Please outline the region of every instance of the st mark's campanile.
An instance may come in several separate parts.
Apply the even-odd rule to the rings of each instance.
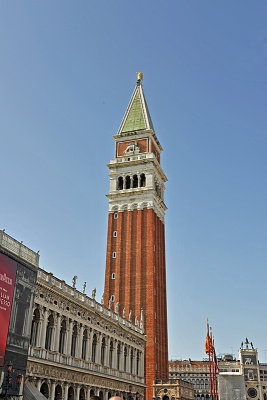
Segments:
[[[115,142],[115,156],[108,165],[110,172],[109,210],[107,244],[104,302],[106,307],[110,306],[126,318],[143,324],[147,339],[145,355],[145,380],[148,387],[146,391],[146,400],[152,399],[152,387],[154,379],[168,379],[168,350],[167,327],[166,282],[165,247],[165,213],[164,192],[167,179],[161,167],[160,160],[162,148],[155,132],[142,87],[142,74],[139,72],[137,83],[117,134],[114,136]]]

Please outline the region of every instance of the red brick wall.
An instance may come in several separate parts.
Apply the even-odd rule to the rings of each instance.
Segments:
[[[140,321],[141,306],[144,310],[145,331],[147,338],[145,361],[145,372],[146,382],[149,386],[146,395],[147,400],[152,399],[152,386],[154,378],[163,379],[168,379],[168,354],[167,321],[166,286],[165,251],[165,239],[164,226],[153,210],[144,208],[144,210],[123,211],[118,213],[118,219],[114,219],[114,213],[109,213],[105,283],[104,300],[106,307],[112,294],[115,294],[115,301],[120,303],[119,311],[121,315],[125,306],[127,319],[131,309],[132,311],[132,322],[136,315]],[[116,280],[111,279],[112,272],[116,272]],[[117,230],[117,238],[113,237],[113,230]],[[112,258],[112,251],[116,251],[116,258]]]

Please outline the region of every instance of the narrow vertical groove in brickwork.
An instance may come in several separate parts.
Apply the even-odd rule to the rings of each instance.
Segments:
[[[123,211],[122,213],[121,211],[122,216],[121,233],[121,250],[120,269],[120,273],[118,277],[119,291],[119,297],[117,301],[121,304],[121,309],[126,306],[125,305],[125,287],[126,283],[125,278],[125,267],[126,259],[127,245],[126,240],[127,222],[128,213],[127,211]]]
[[[130,301],[131,279],[131,258],[132,244],[131,240],[132,232],[132,213],[131,211],[127,211],[127,218],[126,239],[126,252],[125,269],[124,286],[125,300],[124,304],[127,311],[128,312],[129,312],[131,308],[129,308],[134,306],[135,305],[130,305]]]
[[[131,244],[130,265],[130,299],[129,303],[131,304],[133,309],[132,310],[134,316],[138,316],[138,311],[136,301],[136,290],[135,292],[136,286],[136,246],[137,236],[136,227],[137,223],[136,219],[137,215],[137,210],[133,210],[131,213],[132,215],[131,224],[132,228],[131,233]]]
[[[142,279],[142,271],[141,267],[142,263],[142,217],[143,211],[141,210],[137,210],[136,221],[136,280],[135,291],[136,299],[135,297],[136,310],[136,314],[140,321],[140,313],[141,309],[143,306],[141,302]]]
[[[119,300],[117,300],[120,296],[120,281],[121,267],[122,269],[121,263],[123,244],[123,236],[122,232],[123,218],[123,213],[119,211],[118,215],[117,224],[117,238],[115,238],[116,242],[115,248],[116,250],[116,256],[115,263],[116,267],[114,273],[115,271],[115,288],[114,293],[115,299],[115,303]]]

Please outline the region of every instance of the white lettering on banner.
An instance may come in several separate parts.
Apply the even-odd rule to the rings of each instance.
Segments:
[[[5,272],[4,274],[0,274],[0,280],[10,285],[12,285],[12,279],[7,276]]]

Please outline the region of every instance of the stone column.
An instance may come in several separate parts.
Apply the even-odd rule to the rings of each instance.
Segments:
[[[41,348],[43,348],[44,350],[45,346],[46,333],[47,323],[48,313],[47,309],[44,309],[44,315],[42,323],[41,336]]]
[[[64,386],[64,400],[68,400],[68,391],[69,385],[66,383]]]
[[[133,349],[133,373],[132,371],[133,375],[136,375],[136,367],[137,353],[136,349]]]
[[[76,400],[79,400],[80,388],[81,390],[80,386],[77,386],[76,389]]]
[[[104,362],[104,366],[108,366],[109,365],[108,363],[109,357],[110,341],[110,337],[106,337],[106,344],[105,353]]]
[[[99,364],[100,364],[101,354],[102,337],[102,335],[100,332],[97,339],[96,355],[96,363]]]
[[[59,340],[60,336],[61,322],[61,315],[59,314],[57,314],[57,319],[56,332],[54,344],[53,350],[57,352],[59,351]]]
[[[40,319],[37,326],[36,337],[36,347],[41,347],[41,342],[42,332],[42,328],[43,318],[41,319],[40,317]]]
[[[72,336],[73,326],[73,322],[72,319],[69,323],[68,339],[67,350],[67,355],[70,356],[71,354],[71,350]]]
[[[90,343],[91,345],[90,338],[90,331],[87,327],[87,337],[86,350],[86,354],[85,359],[86,361],[90,360],[89,353],[90,355]]]
[[[37,378],[37,382],[36,386],[39,391],[40,391],[41,385],[41,379]]]
[[[57,322],[57,313],[53,311],[52,313],[54,322],[54,326],[53,326],[51,342],[51,348],[50,346],[51,351],[54,351],[55,343],[56,334]]]
[[[92,346],[93,340],[94,330],[92,329],[89,333],[89,338],[90,338],[88,346],[89,347],[88,352],[88,360],[91,361],[92,361]]]
[[[86,400],[89,400],[90,398],[90,392],[91,388],[87,386],[87,389]]]
[[[83,337],[84,327],[85,326],[81,325],[79,334],[78,349],[78,356],[77,354],[78,358],[80,358],[81,360],[82,356],[82,351]]]
[[[125,346],[127,347],[127,357],[126,368],[126,372],[128,372],[129,374],[130,370],[130,348],[129,346]]]
[[[53,400],[54,400],[55,392],[55,382],[53,381],[51,385],[51,394],[50,399]]]
[[[138,374],[142,377],[144,377],[144,353],[142,350],[140,353],[140,374]]]

